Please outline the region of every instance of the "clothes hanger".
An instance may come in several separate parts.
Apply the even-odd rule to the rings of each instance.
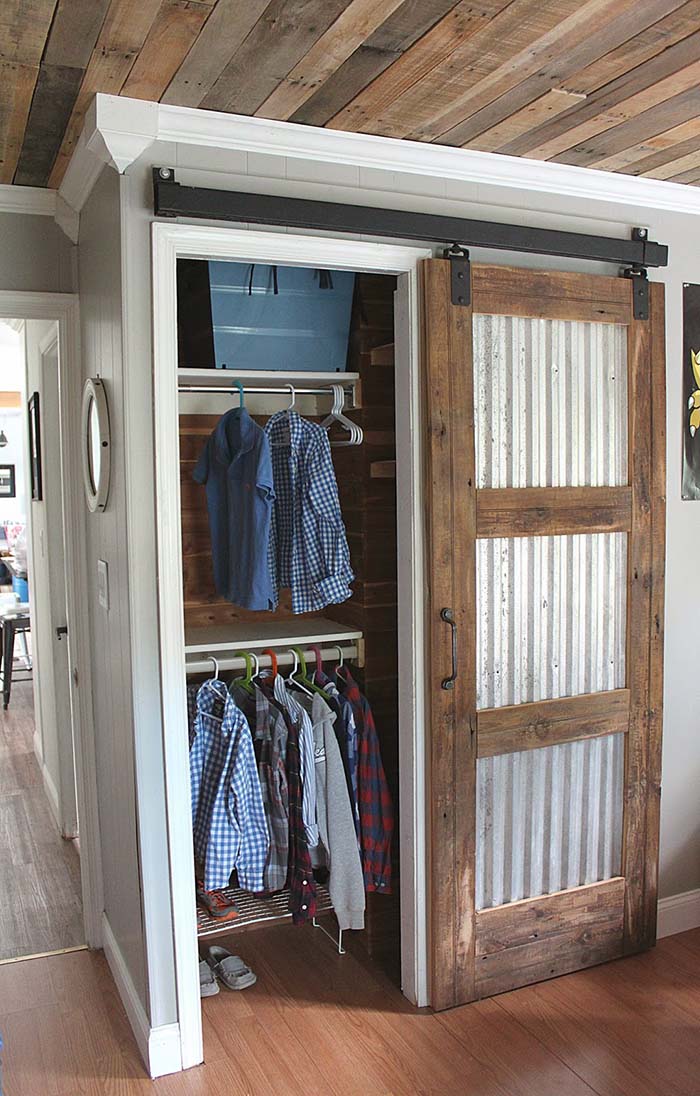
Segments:
[[[348,431],[350,436],[348,440],[334,441],[330,443],[335,447],[357,446],[363,442],[363,430],[342,413],[345,402],[344,386],[335,384],[331,386],[333,393],[333,405],[330,414],[320,424],[323,429],[329,430],[335,422]]]
[[[343,668],[344,664],[344,658],[343,651],[341,647],[337,645],[333,645],[335,649],[338,653],[339,661],[338,665],[334,669],[334,673],[337,678],[338,675],[338,671]],[[340,680],[343,680],[342,676]]]
[[[245,651],[235,651],[232,657],[241,657],[245,660],[246,666],[246,673],[244,677],[234,679],[233,684],[237,685],[250,694],[254,694],[254,688],[252,683],[253,673],[253,662],[251,654]]]
[[[206,656],[208,660],[212,662],[214,666],[214,672],[213,676],[210,680],[219,680],[219,665],[217,659],[213,656]]]
[[[302,650],[297,646],[291,649],[297,654],[300,662],[301,675],[292,675],[293,682],[309,691],[323,695],[324,691],[322,688],[314,683],[313,678],[309,677],[306,661]],[[318,653],[316,657],[316,663],[318,668],[320,653],[318,647],[314,648]]]
[[[294,658],[294,664],[288,679],[288,682],[295,685],[308,696],[313,696],[312,691],[295,676],[300,668],[300,657],[305,671],[305,662],[302,653],[298,647],[289,648]]]
[[[285,410],[287,414],[293,410],[294,410],[296,402],[296,392],[294,386],[291,384],[287,384],[286,387],[290,390],[291,396],[291,402]]]
[[[239,409],[242,410],[245,408],[245,402],[244,389],[241,381],[237,380],[232,380],[232,392],[235,388],[238,390],[240,402],[239,403]]]
[[[276,653],[270,648],[261,650],[261,654],[269,656],[271,661],[271,679],[273,682],[278,675],[278,663]]]
[[[321,648],[317,645],[310,645],[310,648],[313,652],[315,656],[315,667],[314,676],[311,680],[315,684],[315,675],[322,673],[323,667],[323,662],[321,654]]]

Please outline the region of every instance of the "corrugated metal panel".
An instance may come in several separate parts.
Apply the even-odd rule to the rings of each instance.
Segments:
[[[475,314],[473,322],[476,423],[477,488],[543,486],[616,486],[628,483],[626,328],[618,325]]]
[[[622,830],[624,735],[619,734],[479,760],[477,768],[477,835],[476,904],[479,909],[610,878],[620,873]]]
[[[479,540],[477,544],[477,704],[481,709],[624,687],[625,679],[625,643],[627,535],[609,534]]]

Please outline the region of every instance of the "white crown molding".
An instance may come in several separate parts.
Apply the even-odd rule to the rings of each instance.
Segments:
[[[12,213],[30,215],[40,215],[53,217],[55,215],[57,191],[43,188],[4,184],[0,184],[0,213]]]
[[[156,141],[260,153],[324,163],[334,163],[483,185],[575,197],[590,203],[596,201],[700,215],[700,188],[669,182],[459,148],[340,131],[186,107],[144,102],[124,97],[98,94],[87,115],[84,129],[59,192],[73,209],[79,212],[104,164],[109,163],[122,173]]]

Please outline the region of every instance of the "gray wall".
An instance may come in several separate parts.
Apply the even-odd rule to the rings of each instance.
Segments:
[[[110,498],[105,512],[87,515],[87,575],[92,653],[94,723],[105,911],[139,997],[147,1009],[148,1002],[140,893],[130,655],[124,432],[124,378],[122,344],[120,180],[114,172],[104,170],[81,215],[78,265],[84,378],[100,374],[107,390],[112,438]],[[98,604],[96,578],[98,559],[106,560],[109,570],[110,606],[108,611]]]
[[[50,216],[7,213],[0,213],[0,290],[66,292],[74,292],[74,247]]]

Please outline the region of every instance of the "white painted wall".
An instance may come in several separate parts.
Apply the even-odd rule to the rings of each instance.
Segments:
[[[0,212],[0,290],[63,292],[74,291],[74,249],[58,225],[48,216]]]
[[[129,648],[129,582],[130,566],[127,548],[124,425],[124,386],[120,255],[122,246],[119,197],[119,178],[111,171],[103,173],[82,212],[79,245],[79,280],[84,378],[100,374],[107,391],[112,435],[110,495],[106,511],[87,515],[87,571],[92,661],[94,728],[97,773],[105,915],[133,986],[145,1008],[148,1002],[142,920],[135,787],[131,668]],[[99,605],[96,586],[97,561],[107,561],[110,586],[110,610]],[[148,560],[134,560],[130,569],[145,568],[151,582],[154,576]]]
[[[25,437],[26,419],[24,389],[24,359],[22,334],[0,320],[0,390],[20,393],[21,403],[19,408],[6,409],[0,408],[0,425],[8,439],[8,445],[0,449],[0,464],[15,464],[16,498],[0,498],[0,526],[6,521],[19,522],[26,521],[26,442]]]

